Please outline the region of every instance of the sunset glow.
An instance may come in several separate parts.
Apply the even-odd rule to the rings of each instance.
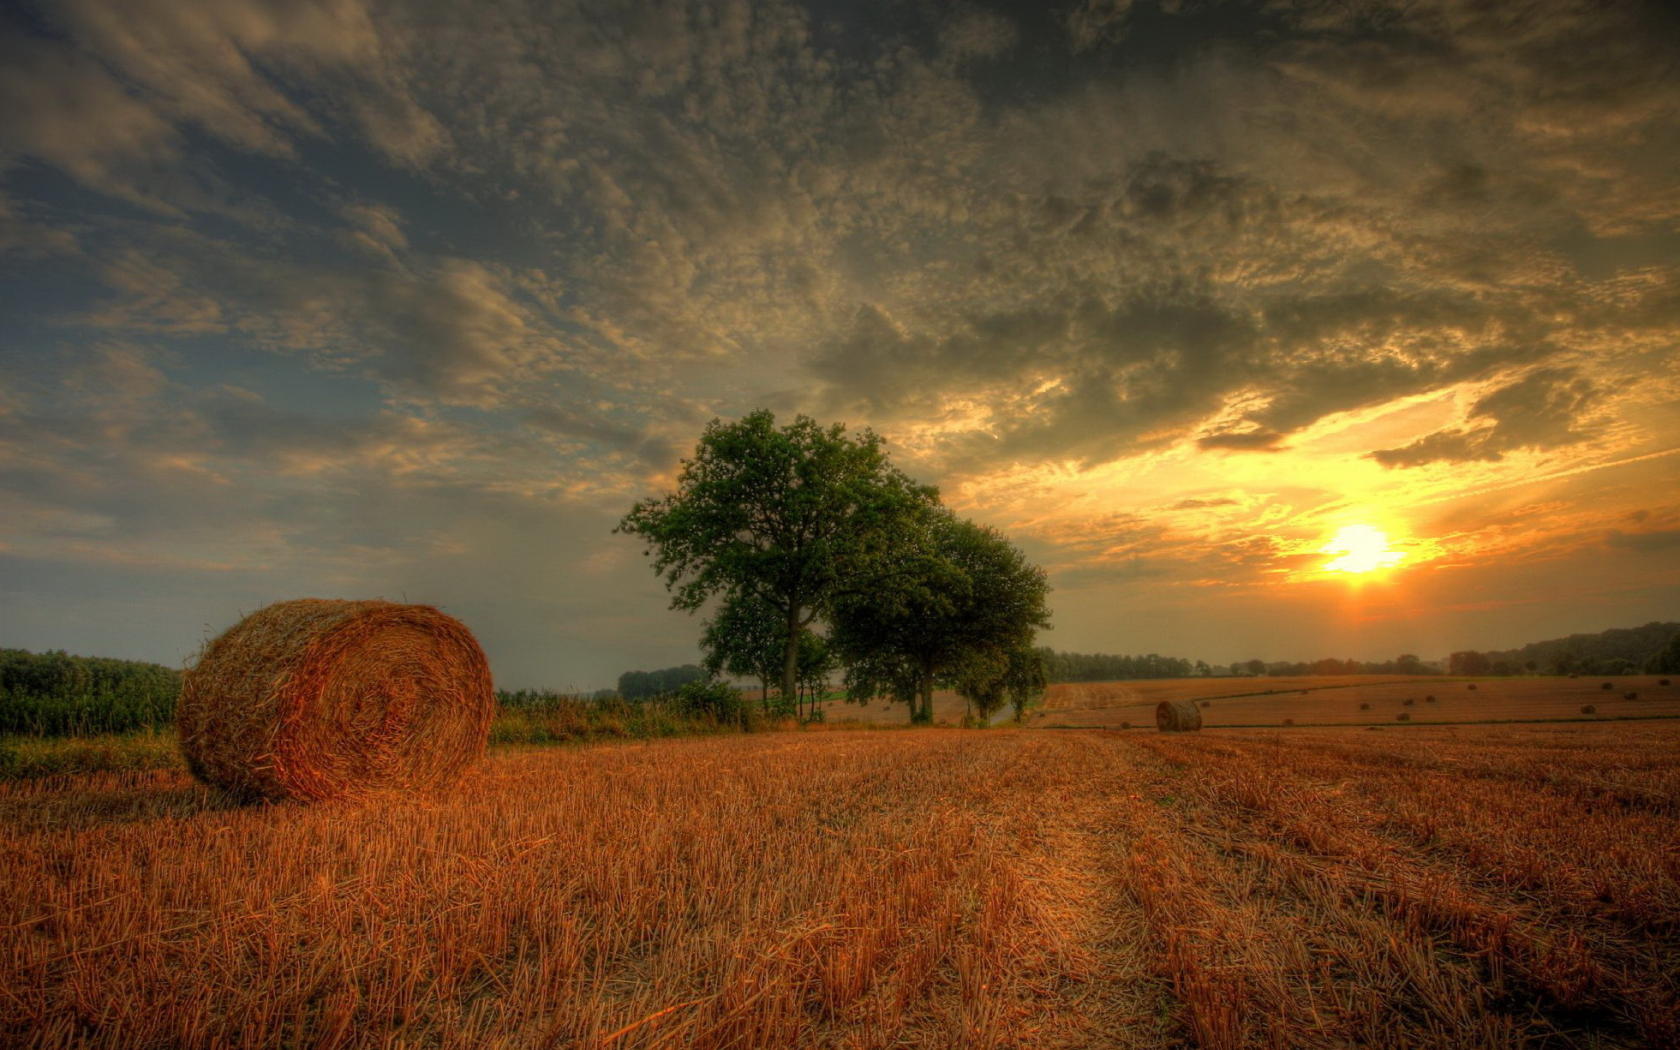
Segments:
[[[1668,5],[1426,0],[1358,4],[1144,0],[895,4],[873,0],[586,4],[565,0],[39,0],[0,12],[0,634],[10,646],[180,663],[210,625],[287,597],[408,597],[470,622],[507,686],[604,688],[628,670],[694,663],[703,614],[671,609],[634,540],[612,528],[631,504],[668,490],[707,424],[763,410],[880,435],[896,468],[938,491],[952,512],[1002,531],[1049,574],[1055,649],[1176,654],[1205,659],[1431,656],[1673,618],[1680,605],[1680,123]]]
[[[1322,548],[1322,552],[1339,555],[1323,566],[1324,570],[1356,574],[1366,573],[1398,564],[1404,557],[1403,553],[1390,549],[1388,536],[1381,530],[1369,525],[1357,524],[1343,527],[1330,542]]]

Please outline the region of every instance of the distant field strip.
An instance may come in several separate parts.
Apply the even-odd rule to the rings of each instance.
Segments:
[[[1057,684],[1049,689],[1043,709],[1029,722],[1033,725],[1090,727],[1153,726],[1155,705],[1164,700],[1192,700],[1203,705],[1204,724],[1209,727],[1280,726],[1286,718],[1294,725],[1393,725],[1402,721],[1424,723],[1486,723],[1628,718],[1680,717],[1680,687],[1651,674],[1610,679],[1541,677],[1466,679],[1437,676],[1324,676],[1268,679],[1173,679],[1131,682]]]
[[[365,805],[233,807],[175,771],[112,773],[0,787],[0,1043],[52,1047],[369,1046],[654,1048],[831,1047],[1622,1047],[1675,1045],[1680,1012],[1680,725],[1532,727],[1148,734],[927,731],[788,733],[495,753],[458,795]]]

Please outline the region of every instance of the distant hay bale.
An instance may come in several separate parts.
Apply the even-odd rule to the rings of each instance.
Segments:
[[[1432,694],[1426,696],[1425,701],[1431,703],[1436,702],[1436,697]]]
[[[1666,678],[1662,678],[1658,684],[1662,686],[1668,686],[1671,684],[1670,679]]]
[[[1624,693],[1623,698],[1627,700],[1635,700],[1639,697],[1636,691],[1631,691]]]
[[[175,716],[181,749],[191,773],[205,783],[247,796],[315,801],[392,789],[427,789],[449,783],[483,754],[496,705],[489,664],[467,627],[432,607],[385,602],[303,599],[273,604],[248,616],[213,640],[184,678]]]
[[[1295,721],[1291,718],[1285,718],[1281,721],[1283,726],[1293,726]]]
[[[1410,721],[1411,717],[1409,713],[1405,712],[1397,713],[1397,720],[1403,722]]]
[[[1200,706],[1205,709],[1211,707],[1211,702],[1205,700],[1200,702]]]
[[[1359,710],[1369,710],[1371,705],[1367,702],[1362,702],[1359,706]]]
[[[1130,721],[1122,721],[1121,726],[1122,730],[1129,730],[1132,726]]]
[[[1202,717],[1200,711],[1193,702],[1183,701],[1162,701],[1156,707],[1156,718],[1158,729],[1163,732],[1181,732],[1199,730],[1202,726]]]
[[[1613,690],[1615,685],[1611,682],[1606,681],[1601,684],[1601,689],[1606,690]]]
[[[1471,691],[1477,690],[1477,685],[1473,683],[1467,684],[1467,689]]]
[[[1403,706],[1408,706],[1406,707],[1414,706],[1415,702],[1414,698],[1405,698],[1403,701]]]
[[[1596,706],[1589,704],[1583,706],[1580,713],[1588,715],[1596,714]]]

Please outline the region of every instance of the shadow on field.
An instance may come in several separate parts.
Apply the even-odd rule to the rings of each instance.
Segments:
[[[0,784],[0,823],[26,830],[47,829],[59,830],[149,821],[164,818],[189,818],[208,813],[242,809],[252,805],[237,797],[197,783],[187,774],[177,770],[166,770],[57,776]]]

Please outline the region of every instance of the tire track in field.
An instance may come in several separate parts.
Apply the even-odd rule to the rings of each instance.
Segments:
[[[1193,773],[1194,789],[1213,821],[1222,823],[1237,849],[1322,888],[1318,891],[1350,904],[1375,902],[1395,927],[1446,939],[1465,957],[1476,960],[1498,1003],[1514,1009],[1525,1008],[1552,1030],[1550,1038],[1565,1045],[1605,1045],[1606,1038],[1627,1045],[1673,1046],[1678,1012],[1671,982],[1623,943],[1585,924],[1571,923],[1530,900],[1496,895],[1466,881],[1460,863],[1445,864],[1374,830],[1369,811],[1328,786],[1305,782],[1267,746],[1217,741],[1148,740],[1141,745]],[[1573,1034],[1589,1028],[1588,1044],[1575,1044]]]
[[[1407,740],[1405,751],[1355,739],[1297,738],[1288,741],[1290,749],[1333,754],[1363,768],[1393,772],[1409,770],[1450,773],[1458,777],[1514,784],[1566,793],[1584,805],[1612,803],[1629,810],[1644,810],[1663,817],[1680,817],[1680,776],[1671,757],[1680,735],[1664,733],[1644,746],[1628,746],[1620,740],[1614,754],[1607,754],[1603,741],[1589,740],[1546,749],[1493,742],[1473,748],[1461,741]]]
[[[1658,945],[1670,959],[1680,960],[1680,852],[1660,849],[1660,844],[1680,842],[1680,822],[1646,810],[1629,810],[1605,800],[1585,801],[1572,787],[1514,780],[1495,788],[1482,778],[1457,774],[1450,766],[1408,768],[1351,761],[1338,748],[1308,744],[1296,748],[1290,766],[1296,773],[1330,785],[1326,796],[1357,815],[1369,829],[1403,848],[1440,860],[1469,875],[1487,893],[1529,892],[1569,921],[1618,924],[1626,939]]]
[[[1112,877],[1139,905],[1150,921],[1157,968],[1174,991],[1176,1020],[1190,1044],[1213,1048],[1280,1046],[1316,1047],[1449,1045],[1467,1047],[1574,1046],[1558,1025],[1509,1010],[1472,960],[1439,951],[1431,932],[1392,915],[1380,902],[1336,892],[1311,870],[1291,865],[1273,844],[1226,820],[1196,797],[1196,771],[1132,743],[1128,760],[1146,773],[1142,798],[1129,798],[1116,819],[1132,841],[1118,841]]]

